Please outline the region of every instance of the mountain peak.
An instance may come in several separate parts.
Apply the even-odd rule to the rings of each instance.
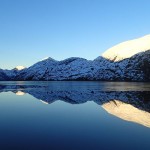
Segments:
[[[22,66],[18,66],[14,68],[14,69],[19,71],[25,69],[27,67]]]
[[[112,61],[120,61],[124,59],[129,58],[135,55],[136,54],[147,51],[148,50],[150,50],[150,34],[148,35],[147,35],[137,39],[131,40],[124,42],[121,43],[109,49],[105,52],[104,52],[102,56],[107,59],[108,59]]]
[[[46,57],[41,60],[42,61],[49,60],[53,61],[57,61],[56,60],[50,57]]]

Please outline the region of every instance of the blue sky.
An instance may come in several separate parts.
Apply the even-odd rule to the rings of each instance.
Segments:
[[[99,56],[107,49],[121,42],[143,36],[150,33],[150,1],[148,0],[99,0],[0,0],[0,68],[11,69],[18,65],[29,66],[45,57],[51,57],[57,60],[61,60],[70,57],[82,57],[88,59],[93,59]]]

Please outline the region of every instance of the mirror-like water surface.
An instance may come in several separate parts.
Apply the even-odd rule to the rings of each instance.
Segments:
[[[150,83],[144,83],[112,82],[47,82],[0,82],[0,150],[10,149],[31,150],[41,149],[42,150],[53,149],[85,150],[113,149],[118,150],[130,149],[143,150],[149,150],[150,146]]]

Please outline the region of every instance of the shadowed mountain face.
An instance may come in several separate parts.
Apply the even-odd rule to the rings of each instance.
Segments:
[[[8,79],[10,79],[2,69],[0,69],[0,81],[10,80]]]
[[[52,82],[51,84],[49,83],[38,83],[34,84],[29,82],[26,84],[22,83],[24,82],[20,82],[16,84],[1,84],[0,88],[0,92],[6,92],[10,91],[20,96],[21,95],[29,94],[36,98],[37,99],[42,101],[46,104],[49,104],[59,100],[72,104],[78,104],[85,103],[88,101],[92,101],[99,105],[100,105],[107,111],[111,114],[112,114],[122,119],[129,121],[135,122],[141,124],[145,126],[150,127],[150,92],[145,90],[149,89],[149,85],[143,87],[142,83],[139,86],[135,84],[131,85],[130,86],[125,83],[119,84],[121,83],[116,84],[110,83],[112,84],[104,83],[100,84],[102,85],[98,85],[98,83],[90,83],[86,84],[82,83],[79,87],[79,84],[75,82],[69,83],[71,82],[58,83]],[[126,89],[123,89],[123,86],[126,86]],[[140,91],[142,87],[143,91]],[[138,91],[132,91],[133,89]],[[137,88],[140,87],[139,89]]]

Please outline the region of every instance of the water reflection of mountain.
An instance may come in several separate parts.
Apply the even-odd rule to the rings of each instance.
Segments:
[[[10,91],[15,93],[18,95],[24,95],[24,93],[27,93],[31,95],[37,99],[42,100],[44,103],[49,104],[55,101],[60,100],[73,104],[77,104],[84,103],[88,101],[93,101],[99,105],[103,105],[101,106],[108,112],[122,119],[134,122],[150,127],[150,92],[148,91],[101,91],[97,89],[87,88],[76,88],[78,89],[70,88],[64,89],[60,87],[59,88],[37,85],[3,85],[1,86],[0,87],[0,92],[6,92]]]
[[[141,124],[150,128],[150,113],[143,110],[141,110],[129,104],[123,102],[119,100],[113,100],[109,102],[102,105],[102,106],[107,112],[124,120],[134,122],[140,124]]]

